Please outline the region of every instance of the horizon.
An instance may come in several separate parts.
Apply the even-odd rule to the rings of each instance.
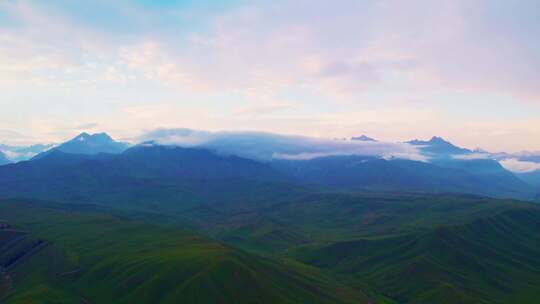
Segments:
[[[363,134],[385,142],[402,142],[439,136],[461,147],[498,152],[540,151],[540,96],[538,71],[540,67],[540,19],[535,15],[540,9],[538,2],[462,1],[442,4],[425,1],[400,2],[310,1],[261,3],[252,1],[122,1],[111,4],[101,0],[93,3],[55,1],[44,3],[28,1],[8,1],[0,3],[0,87],[3,93],[0,118],[0,143],[59,143],[85,131],[92,133],[105,132],[120,140],[128,140],[160,128],[183,128],[212,131],[250,131],[321,138],[349,138]]]
[[[474,153],[479,152],[487,152],[495,154],[501,153],[522,154],[540,154],[540,150],[519,150],[515,151],[507,150],[495,150],[491,151],[478,146],[474,147],[461,145],[455,142],[450,139],[436,134],[422,138],[410,138],[402,141],[394,140],[384,140],[365,134],[359,134],[346,137],[334,137],[312,136],[294,133],[280,133],[268,131],[244,130],[219,130],[213,131],[201,129],[196,129],[178,127],[174,128],[158,128],[150,130],[144,130],[140,133],[132,137],[124,138],[117,137],[110,133],[104,130],[99,130],[93,131],[83,130],[71,131],[71,134],[53,141],[38,140],[24,141],[30,137],[20,135],[22,140],[7,141],[0,139],[0,145],[15,147],[27,147],[37,145],[58,145],[74,139],[85,134],[90,136],[104,134],[109,136],[115,141],[128,143],[131,145],[136,145],[146,141],[145,136],[154,132],[174,130],[185,130],[197,132],[202,132],[214,134],[262,134],[276,136],[296,137],[319,140],[338,141],[355,141],[355,138],[360,138],[364,137],[382,143],[387,143],[406,144],[410,142],[419,141],[428,142],[435,139],[440,139],[449,143],[457,147],[470,150]]]
[[[515,173],[523,173],[540,172],[540,161],[526,159],[530,156],[535,157],[540,157],[540,151],[523,151],[512,153],[501,151],[489,151],[478,148],[473,149],[457,145],[442,137],[435,135],[427,139],[413,139],[401,142],[381,141],[363,134],[359,136],[346,138],[330,138],[312,137],[255,131],[222,131],[214,132],[184,128],[168,129],[162,128],[143,133],[136,137],[128,139],[119,139],[111,137],[107,132],[82,132],[61,142],[30,145],[12,145],[0,143],[0,156],[4,155],[9,160],[15,162],[29,160],[60,148],[66,144],[87,145],[82,143],[92,139],[88,144],[91,149],[101,149],[105,146],[115,145],[114,151],[106,153],[116,153],[130,147],[145,146],[149,143],[158,146],[173,146],[185,148],[200,148],[215,152],[219,154],[234,155],[263,162],[275,160],[310,160],[320,158],[347,156],[360,156],[374,157],[387,160],[392,159],[401,159],[427,163],[436,162],[439,157],[460,161],[470,161],[487,159],[495,161],[508,171]],[[429,147],[443,147],[446,152],[429,152]]]

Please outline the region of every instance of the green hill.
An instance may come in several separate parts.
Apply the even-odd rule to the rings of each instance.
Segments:
[[[170,228],[162,228],[131,220],[95,213],[82,213],[37,206],[33,203],[17,201],[1,201],[0,206],[0,215],[3,224],[0,231],[0,258],[2,277],[0,293],[3,303],[214,303],[367,303],[367,298],[362,293],[347,287],[328,277],[315,269],[293,263],[280,262],[258,257],[196,235]]]
[[[540,237],[537,232],[540,227],[540,208],[530,207],[503,211],[497,214],[478,218],[464,224],[439,226],[429,231],[412,233],[401,236],[351,240],[328,245],[305,247],[297,250],[293,255],[303,262],[350,277],[360,285],[367,284],[384,295],[402,303],[539,303],[540,295]]]

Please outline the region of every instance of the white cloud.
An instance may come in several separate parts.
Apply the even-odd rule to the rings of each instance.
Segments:
[[[540,170],[540,163],[531,162],[527,161],[521,161],[515,158],[508,158],[510,159],[499,160],[500,164],[505,168],[510,171],[518,173],[525,173],[532,172],[538,170]]]
[[[277,101],[277,102],[264,103],[252,106],[243,107],[237,110],[236,110],[234,114],[241,116],[253,118],[257,118],[257,117],[269,115],[278,112],[282,112],[282,111],[294,109],[294,105],[292,103],[282,102]]]
[[[427,156],[417,152],[388,152],[384,154],[383,153],[382,158],[385,159],[389,160],[394,159],[404,159],[423,162],[429,162],[430,158]]]
[[[462,154],[452,155],[453,160],[454,159],[463,160],[469,160],[486,159],[490,159],[491,157],[491,155],[487,153],[471,153],[467,154]]]
[[[368,142],[345,140],[339,140],[274,134],[261,132],[214,132],[198,131],[187,129],[159,129],[143,135],[138,140],[143,141],[154,141],[159,144],[186,146],[190,147],[197,146],[213,149],[226,154],[234,154],[250,158],[268,160],[273,158],[292,159],[309,159],[327,156],[350,155],[356,155],[400,158],[427,161],[426,157],[420,154],[416,147],[408,144],[400,143]]]

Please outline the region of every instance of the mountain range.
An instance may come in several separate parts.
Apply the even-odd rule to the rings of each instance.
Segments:
[[[490,159],[498,161],[508,170],[527,183],[535,180],[528,177],[540,173],[540,153],[523,152],[519,153],[492,153],[479,149],[472,150],[459,147],[440,137],[435,136],[428,140],[413,140],[403,143],[394,143],[381,142],[365,135],[353,137],[349,140],[328,140],[297,136],[288,136],[257,132],[209,132],[186,129],[159,129],[140,136],[135,142],[154,142],[155,144],[202,148],[212,150],[222,154],[235,155],[261,161],[269,161],[282,158],[291,159],[309,159],[330,156],[350,155],[371,156],[382,158],[402,158],[434,163],[440,160],[455,159],[465,160],[480,159]],[[113,141],[106,133],[92,134],[82,133],[73,139],[58,145],[47,144],[33,145],[29,147],[0,145],[0,150],[10,162],[16,162],[36,157],[42,157],[47,151],[58,150],[69,153],[84,154],[110,153],[115,154],[125,151],[131,144]],[[534,183],[533,187],[540,188],[538,184]]]
[[[25,180],[25,186],[20,185],[4,191],[4,196],[17,194],[17,190],[22,191],[45,187],[59,178],[68,178],[60,175],[72,176],[74,181],[83,179],[87,181],[117,178],[126,179],[149,178],[165,180],[170,177],[196,180],[221,179],[247,179],[289,183],[293,182],[300,185],[316,185],[334,191],[372,190],[470,193],[495,197],[506,197],[534,200],[538,193],[534,187],[534,177],[529,180],[520,179],[504,168],[495,160],[487,158],[461,158],[454,155],[465,155],[471,151],[457,147],[437,136],[428,141],[416,141],[409,142],[432,157],[429,161],[420,161],[403,158],[366,155],[327,155],[323,153],[315,157],[284,159],[278,157],[269,159],[251,158],[235,155],[221,145],[228,145],[240,139],[236,138],[231,142],[213,138],[211,148],[207,145],[184,147],[147,142],[129,148],[129,144],[117,142],[104,133],[91,135],[85,133],[38,155],[31,161],[0,167],[0,181],[14,183],[18,180]],[[30,183],[39,177],[40,186]],[[258,154],[269,153],[258,150]],[[276,143],[269,143],[270,149]],[[247,152],[250,146],[244,145]]]

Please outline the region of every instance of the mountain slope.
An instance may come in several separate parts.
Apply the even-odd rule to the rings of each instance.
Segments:
[[[490,160],[455,160],[451,159],[428,162],[424,162],[401,159],[387,159],[365,156],[334,156],[317,158],[309,160],[277,160],[272,163],[274,167],[286,174],[293,176],[300,182],[320,185],[335,190],[343,190],[350,191],[367,190],[442,192],[470,193],[498,197],[509,197],[523,199],[531,199],[534,195],[534,189],[500,166],[498,162]]]
[[[265,188],[267,184],[282,181],[282,177],[267,165],[254,161],[233,156],[220,156],[208,150],[158,146],[136,146],[119,155],[101,154],[95,155],[70,154],[57,151],[53,151],[42,158],[10,165],[0,168],[0,197],[7,198],[21,197],[43,199],[69,203],[88,203],[105,205],[112,207],[173,213],[195,207],[204,202],[224,203],[231,200],[249,203],[256,199],[260,188]],[[280,195],[281,190],[277,190],[275,195]]]
[[[439,155],[437,156],[446,155],[470,153],[473,151],[458,147],[440,137],[434,136],[428,141],[417,140],[417,139],[406,142],[407,143],[416,146],[418,146],[421,151],[430,155]]]
[[[114,141],[110,136],[105,133],[90,134],[86,133],[81,133],[80,135],[49,150],[39,154],[34,158],[40,158],[54,151],[59,151],[72,154],[78,154],[93,155],[102,153],[117,154],[121,153],[129,147],[129,144],[121,142]]]
[[[404,235],[339,242],[331,245],[298,250],[295,254],[301,261],[348,276],[360,284],[368,284],[386,296],[400,303],[536,303],[540,298],[540,291],[537,287],[540,283],[540,238],[536,232],[540,227],[540,209],[531,207],[509,210],[486,217],[481,217],[466,223],[448,226],[439,226],[426,232],[417,232]]]
[[[516,174],[517,177],[535,187],[540,193],[540,170],[536,170],[536,171],[521,173]]]
[[[42,303],[46,298],[55,303],[288,303],[366,303],[367,299],[362,293],[346,287],[320,273],[257,257],[189,233],[166,228],[160,228],[137,222],[94,213],[83,213],[61,210],[53,206],[36,206],[37,202],[3,201],[0,205],[0,216],[9,219],[10,227],[0,229],[0,246],[5,249],[0,252],[0,262],[11,283],[9,288],[4,288],[2,303]],[[27,240],[21,239],[19,235],[24,235]]]

